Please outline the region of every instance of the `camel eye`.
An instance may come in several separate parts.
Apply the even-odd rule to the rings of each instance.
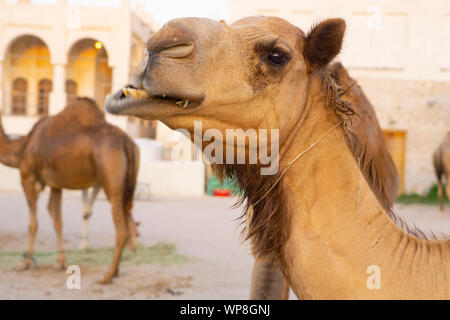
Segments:
[[[267,60],[272,64],[276,66],[281,66],[285,64],[289,61],[290,57],[286,54],[283,52],[279,50],[274,50],[267,56]]]

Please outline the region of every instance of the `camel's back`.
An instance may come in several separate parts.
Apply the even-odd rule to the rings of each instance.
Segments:
[[[351,106],[358,116],[354,116],[348,130],[352,134],[357,137],[358,143],[351,143],[350,146],[355,157],[360,164],[361,169],[366,179],[379,200],[385,209],[391,209],[398,192],[399,182],[398,174],[394,163],[389,153],[385,142],[383,133],[376,116],[375,110],[361,88],[354,79],[350,77],[347,71],[339,62],[330,67],[334,75],[339,86],[348,91],[344,94],[344,98],[351,101]]]
[[[69,145],[75,141],[83,140],[86,141],[104,126],[107,125],[103,112],[98,107],[94,101],[88,98],[79,98],[73,103],[68,105],[59,113],[53,116],[44,117],[37,122],[29,134],[29,141],[27,147],[27,154],[44,153],[48,155],[54,147],[60,148],[60,145]]]
[[[93,100],[89,98],[79,98],[73,103],[68,105],[58,114],[43,119],[37,124],[33,130],[32,135],[36,145],[39,145],[39,148],[48,150],[56,147],[60,148],[60,144],[70,145],[74,143],[84,145],[84,149],[89,149],[88,145],[94,145],[98,147],[102,144],[119,144],[125,142],[135,144],[127,134],[119,128],[108,123],[103,112]]]
[[[84,130],[90,127],[97,127],[102,124],[106,123],[105,116],[98,106],[95,101],[89,98],[78,98],[76,101],[68,105],[59,113],[51,117],[51,122],[48,128],[53,131],[57,131],[59,133],[64,130],[64,128],[72,130]]]
[[[65,188],[83,188],[96,182],[98,176],[99,160],[110,159],[112,155],[126,157],[124,147],[134,143],[121,129],[106,122],[104,115],[93,100],[86,98],[81,98],[56,115],[44,118],[37,123],[30,134],[23,165],[23,169],[36,173],[42,178],[44,183],[52,185],[59,185]]]

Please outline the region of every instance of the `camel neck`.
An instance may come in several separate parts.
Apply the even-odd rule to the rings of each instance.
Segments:
[[[394,224],[379,203],[363,176],[348,146],[342,128],[334,130],[293,164],[282,179],[283,194],[290,222],[289,239],[284,247],[284,262],[286,272],[297,295],[304,298],[377,298],[381,299],[398,298],[448,298],[450,289],[449,258],[449,241],[429,241],[417,238],[404,232]],[[309,107],[310,112],[285,152],[280,165],[281,169],[302,150],[306,149],[339,120],[322,104]],[[380,289],[368,286],[371,271],[380,273]]]
[[[4,130],[2,118],[2,116],[0,113],[0,143],[2,143],[8,138]]]
[[[3,127],[1,116],[0,117],[0,163],[10,167],[17,168],[20,166],[20,162],[21,154],[23,147],[26,142],[26,137],[22,137],[14,140],[10,139],[6,134]]]

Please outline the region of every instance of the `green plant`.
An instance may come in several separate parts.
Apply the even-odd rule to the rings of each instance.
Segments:
[[[399,196],[396,200],[397,203],[406,204],[416,204],[414,203],[420,204],[435,205],[439,205],[439,200],[437,192],[437,185],[433,185],[425,195],[419,195],[415,193],[411,194],[404,194]],[[444,196],[444,197],[446,201],[448,200],[446,196]]]
[[[139,245],[137,252],[130,251],[126,248],[123,253],[121,261],[121,265],[139,265],[143,264],[170,265],[188,262],[190,259],[176,252],[176,245],[172,243],[159,242],[152,246],[147,246]],[[102,248],[91,248],[84,250],[67,250],[66,253],[68,264],[73,263],[81,265],[89,266],[106,265],[110,263],[115,249],[111,247],[104,247]],[[14,265],[21,263],[23,251],[7,251],[0,248],[0,265]],[[33,255],[38,265],[50,265],[56,263],[56,259],[57,251],[52,252],[35,252]]]

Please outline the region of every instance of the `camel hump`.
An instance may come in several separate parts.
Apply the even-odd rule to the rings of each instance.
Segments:
[[[77,124],[84,127],[89,126],[94,126],[99,124],[105,122],[105,115],[104,113],[93,99],[85,97],[81,97],[76,99],[73,103],[68,104],[60,113],[55,116],[55,120],[59,123],[66,123],[72,125]]]

